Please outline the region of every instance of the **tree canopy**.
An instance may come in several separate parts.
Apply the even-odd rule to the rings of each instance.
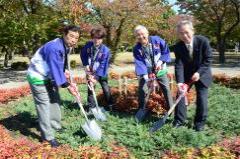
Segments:
[[[198,32],[207,35],[207,36],[212,39],[210,40],[216,43],[216,48],[218,49],[219,53],[219,59],[220,63],[224,63],[225,61],[225,56],[226,42],[230,41],[232,39],[236,39],[237,35],[233,35],[233,33],[240,29],[240,0],[200,0],[202,1],[196,0],[178,0],[178,4],[179,4],[181,9],[181,13],[187,14],[189,15],[193,15],[194,17],[197,21],[196,28]]]
[[[175,38],[172,33],[174,26],[174,22],[175,15],[168,4],[167,2],[156,0],[104,0],[100,1],[96,0],[34,0],[1,0],[0,5],[1,11],[0,26],[1,30],[0,37],[0,45],[3,49],[1,53],[10,55],[13,51],[17,53],[21,52],[21,50],[28,50],[28,52],[33,53],[35,49],[45,42],[59,35],[58,30],[61,21],[66,21],[70,24],[75,24],[80,26],[83,31],[80,41],[80,45],[83,45],[85,41],[89,38],[89,32],[92,27],[96,25],[102,25],[107,31],[106,43],[111,49],[113,53],[113,61],[116,54],[121,46],[131,47],[134,43],[133,28],[139,24],[145,25],[149,29],[150,33],[161,35],[165,39],[171,43],[173,42]]]

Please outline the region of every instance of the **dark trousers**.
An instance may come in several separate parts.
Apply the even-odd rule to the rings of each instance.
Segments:
[[[164,76],[157,78],[157,81],[161,87],[161,88],[163,92],[163,94],[167,104],[168,109],[169,108],[173,105],[173,101],[171,91],[169,85],[169,81],[167,75],[164,75]],[[139,106],[140,108],[144,108],[146,101],[147,103],[146,98],[146,96],[149,90],[147,85],[147,81],[142,77],[140,77],[139,81],[138,94],[139,99],[138,97]]]
[[[113,102],[111,94],[110,88],[108,84],[108,80],[105,78],[99,77],[98,81],[100,84],[102,88],[104,95],[104,96],[106,100],[108,105],[112,105],[113,103]],[[88,97],[87,102],[88,100],[88,106],[90,107],[94,107],[96,106],[95,103],[92,91],[88,88]],[[95,86],[94,87],[95,89]]]
[[[200,82],[195,83],[196,93],[197,93],[196,108],[196,112],[194,121],[194,125],[196,126],[200,125],[204,125],[205,122],[207,117],[208,111],[208,88],[205,86],[199,81]],[[187,108],[185,104],[185,100],[183,97],[178,104],[175,109],[175,121],[180,123],[184,123],[187,117]]]

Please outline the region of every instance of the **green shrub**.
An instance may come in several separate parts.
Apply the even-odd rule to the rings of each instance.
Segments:
[[[19,62],[21,61],[12,63],[11,68],[14,70],[25,70],[29,67],[28,66],[27,62]]]

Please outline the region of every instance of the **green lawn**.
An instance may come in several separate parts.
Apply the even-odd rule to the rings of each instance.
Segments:
[[[170,118],[167,124],[161,129],[153,135],[149,135],[148,131],[154,119],[149,118],[148,120],[138,125],[134,120],[133,114],[119,113],[114,113],[108,114],[108,122],[98,122],[102,128],[104,132],[103,140],[99,142],[91,141],[84,133],[81,129],[81,124],[85,121],[79,109],[67,91],[61,89],[62,105],[62,110],[63,116],[62,123],[66,130],[62,133],[57,133],[57,137],[61,143],[68,144],[75,148],[76,148],[80,145],[98,145],[107,151],[109,148],[107,143],[116,141],[119,145],[125,145],[133,154],[137,158],[158,158],[164,150],[171,149],[181,151],[189,147],[203,147],[215,143],[225,137],[240,135],[240,110],[239,106],[240,100],[240,91],[230,89],[214,84],[210,90],[209,99],[209,114],[206,131],[201,132],[199,133],[189,128],[185,127],[177,129],[171,127],[172,118]],[[29,96],[5,106],[0,107],[0,123],[12,131],[14,135],[24,135],[36,141],[40,134],[36,130],[36,114],[34,105],[31,96]],[[188,113],[188,125],[190,128],[195,109],[195,106],[190,106]],[[86,99],[86,85],[82,85],[79,87],[85,103]],[[110,81],[110,85],[116,85],[116,81]]]

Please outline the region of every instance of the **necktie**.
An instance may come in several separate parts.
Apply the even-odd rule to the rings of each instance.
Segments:
[[[190,57],[193,58],[192,54],[193,54],[192,46],[189,44],[186,45],[189,52]]]
[[[69,59],[70,49],[66,47],[65,49],[65,53],[64,66],[64,70],[67,69],[69,70],[70,69],[69,66]]]
[[[150,65],[151,65],[152,68],[153,64],[153,53],[151,47],[151,46],[149,43],[147,46],[143,46],[143,50],[148,60]]]

